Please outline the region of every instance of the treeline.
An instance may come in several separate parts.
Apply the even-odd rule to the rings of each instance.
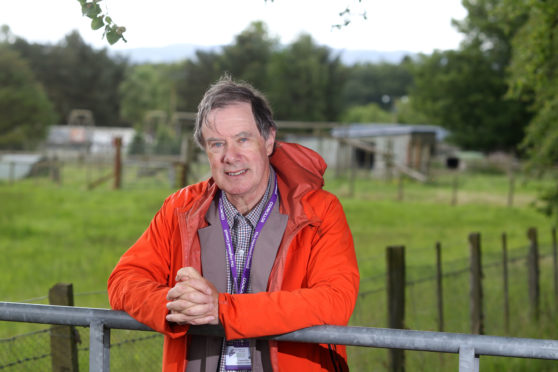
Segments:
[[[55,45],[32,44],[11,34],[7,25],[0,31],[0,148],[20,148],[33,145],[33,138],[41,138],[45,125],[65,122],[70,109],[77,108],[92,110],[97,125],[124,125],[142,127],[148,112],[157,111],[168,116],[177,111],[193,112],[205,89],[225,72],[255,85],[270,98],[277,120],[360,122],[429,123],[450,129],[452,141],[463,148],[488,152],[502,150],[527,155],[547,166],[556,162],[558,155],[552,149],[558,148],[558,129],[554,126],[558,104],[558,91],[556,82],[557,48],[558,8],[557,2],[480,0],[463,2],[469,16],[454,25],[467,36],[458,50],[436,51],[430,55],[404,58],[400,63],[362,63],[349,66],[343,64],[339,55],[304,34],[286,46],[270,35],[265,24],[257,21],[235,37],[233,42],[216,51],[197,51],[194,57],[177,63],[133,65],[124,58],[110,55],[106,49],[95,50],[85,43],[76,31]]]

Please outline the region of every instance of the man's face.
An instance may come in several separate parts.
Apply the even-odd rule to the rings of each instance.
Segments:
[[[223,108],[215,109],[210,112],[202,128],[202,133],[205,143],[205,148],[210,164],[212,176],[218,187],[226,193],[229,200],[241,213],[246,213],[255,206],[265,192],[267,186],[269,174],[269,156],[272,152],[275,139],[275,130],[271,130],[267,140],[263,138],[259,132],[249,103],[241,102],[231,104]]]

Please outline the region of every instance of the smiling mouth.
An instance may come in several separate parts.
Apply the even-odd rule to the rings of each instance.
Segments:
[[[241,171],[233,172],[225,172],[226,175],[231,176],[238,176],[243,174],[246,173],[247,170],[239,170]]]

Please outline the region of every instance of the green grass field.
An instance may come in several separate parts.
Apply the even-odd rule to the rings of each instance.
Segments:
[[[507,207],[509,182],[506,176],[463,174],[458,177],[457,205],[452,205],[454,174],[437,174],[433,181],[425,184],[404,180],[402,200],[398,200],[399,190],[398,180],[375,180],[360,174],[353,188],[346,178],[332,179],[328,173],[325,187],[339,196],[353,232],[361,274],[361,292],[368,291],[373,293],[360,297],[352,321],[353,325],[385,327],[387,323],[385,284],[385,250],[387,246],[402,245],[406,247],[407,281],[414,282],[434,274],[436,241],[442,244],[444,273],[467,268],[469,254],[468,235],[473,232],[481,233],[484,263],[498,262],[501,254],[501,233],[507,233],[509,255],[525,255],[528,242],[526,232],[530,226],[538,228],[542,254],[550,254],[552,220],[536,211],[532,204],[540,187],[550,182],[516,178],[513,207]],[[84,186],[88,176],[82,169],[65,166],[61,186],[46,179],[29,179],[10,184],[0,182],[0,253],[2,260],[0,275],[0,301],[47,303],[48,289],[57,282],[74,283],[75,306],[107,307],[106,279],[120,256],[143,231],[165,198],[173,190],[164,179],[125,179],[123,190],[112,190],[109,183],[90,191]],[[546,256],[541,259],[542,317],[537,325],[528,316],[525,261],[510,264],[511,327],[509,336],[554,338],[558,336],[552,284],[552,259]],[[406,325],[408,329],[436,330],[435,281],[428,280],[408,287],[406,297]],[[469,277],[466,273],[446,278],[444,282],[445,330],[451,332],[469,332],[468,303]],[[501,266],[496,265],[484,270],[486,334],[506,335],[503,322]],[[491,371],[558,370],[558,362],[481,357],[481,369]],[[407,370],[457,370],[457,356],[407,351]],[[386,370],[387,350],[349,347],[351,370]],[[0,340],[37,329],[34,325],[0,322]]]

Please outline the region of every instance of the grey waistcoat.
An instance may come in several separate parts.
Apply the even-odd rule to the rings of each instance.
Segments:
[[[226,292],[227,287],[226,268],[226,253],[223,233],[218,215],[217,198],[211,204],[205,217],[210,225],[197,231],[200,241],[201,251],[202,273],[205,278],[212,282],[220,293]],[[250,278],[253,293],[266,291],[269,276],[289,217],[280,213],[278,209],[279,203],[276,203],[255,245]],[[195,372],[199,371],[212,372],[217,371],[223,338],[199,336],[192,336],[187,352],[187,362],[186,372]],[[253,363],[253,372],[271,371],[268,342],[264,340],[250,341]]]

